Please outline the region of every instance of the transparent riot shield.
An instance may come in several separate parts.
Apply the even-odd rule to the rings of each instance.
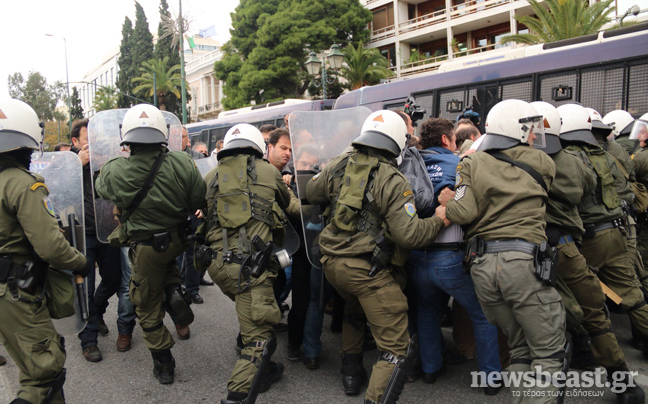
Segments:
[[[371,113],[369,109],[362,107],[328,111],[297,111],[290,114],[289,123],[297,188],[297,195],[301,202],[301,212],[305,246],[309,262],[316,267],[320,269],[319,238],[322,228],[320,220],[321,212],[321,207],[309,205],[305,193],[306,185],[313,175],[322,170],[330,160],[344,152],[351,144],[352,140],[359,136],[361,128],[365,120]]]
[[[116,109],[99,112],[91,118],[88,127],[88,139],[90,159],[90,167],[92,173],[98,172],[108,159],[121,156],[129,157],[129,149],[125,146],[120,146],[121,141],[120,126],[128,109]],[[107,238],[119,224],[114,213],[115,206],[112,202],[100,199],[95,199],[95,224],[98,238],[100,242],[107,243]],[[166,122],[170,125],[169,130],[168,148],[172,151],[180,151],[182,147],[182,126],[179,120],[175,115],[162,110]],[[93,176],[93,188],[94,186],[94,174]]]
[[[195,163],[203,178],[204,179],[208,173],[218,165],[217,157],[212,155],[206,158],[195,160]]]
[[[45,182],[49,190],[49,198],[64,233],[73,246],[81,252],[85,252],[84,210],[83,171],[81,161],[74,152],[46,152],[37,160],[31,162],[30,170],[39,174],[45,178]],[[61,277],[69,277],[74,294],[74,306],[75,314],[69,317],[52,320],[58,333],[65,336],[75,335],[84,328],[88,318],[88,308],[87,285],[86,280],[63,268],[57,268]]]

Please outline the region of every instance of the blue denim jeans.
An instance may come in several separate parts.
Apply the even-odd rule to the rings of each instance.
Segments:
[[[108,299],[118,291],[121,283],[121,267],[119,255],[120,253],[119,249],[106,244],[102,244],[95,236],[86,234],[86,252],[87,264],[90,269],[87,279],[88,290],[89,318],[86,327],[77,335],[81,341],[82,349],[97,345],[98,327],[98,319],[103,316],[108,305]],[[95,265],[98,267],[101,278],[100,284],[95,288],[96,278]]]
[[[497,328],[486,320],[481,307],[477,299],[472,278],[464,272],[462,265],[463,251],[431,251],[415,250],[410,253],[408,263],[410,279],[414,286],[418,306],[417,317],[420,350],[423,372],[431,373],[441,369],[443,362],[442,354],[443,346],[443,338],[440,327],[443,310],[443,305],[447,304],[446,294],[453,296],[468,312],[473,324],[476,341],[476,347],[479,370],[488,373],[501,371],[499,355]]]
[[[136,316],[134,308],[130,300],[129,291],[129,285],[131,274],[131,264],[128,255],[129,247],[124,247],[120,249],[122,274],[121,284],[117,293],[118,297],[118,317],[117,321],[118,333],[121,334],[132,335],[136,323]]]
[[[302,342],[304,356],[308,358],[314,358],[319,357],[322,345],[320,339],[322,331],[324,315],[324,308],[320,308],[320,301],[322,278],[322,269],[312,266],[310,271],[310,298],[305,321],[303,343]],[[330,299],[332,291],[331,285],[324,278],[324,294],[323,298],[324,304]]]

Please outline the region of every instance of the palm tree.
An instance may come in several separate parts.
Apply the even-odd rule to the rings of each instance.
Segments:
[[[613,0],[605,0],[589,5],[587,0],[544,0],[549,8],[548,10],[536,0],[528,0],[536,16],[515,16],[516,20],[529,28],[532,33],[510,35],[502,38],[502,43],[514,42],[524,44],[535,44],[551,42],[595,33],[604,25],[610,21],[609,15],[614,11]]]
[[[168,63],[169,58],[167,56],[162,59],[150,59],[142,63],[142,67],[139,69],[142,75],[133,79],[133,83],[141,83],[132,90],[137,94],[152,97],[156,92],[159,99],[158,104],[163,111],[165,108],[165,98],[168,93],[172,93],[177,97],[181,97],[179,88],[181,84],[180,65],[176,65],[169,68]]]
[[[93,102],[93,107],[96,113],[97,112],[105,110],[109,110],[117,108],[118,96],[116,88],[112,86],[108,86],[106,87],[102,87],[97,90]]]
[[[371,85],[379,83],[381,79],[392,76],[393,72],[387,68],[389,64],[388,60],[380,54],[379,50],[375,48],[369,49],[365,49],[361,41],[355,48],[352,43],[343,50],[345,57],[346,66],[341,67],[341,74],[347,81],[352,91],[366,85]]]

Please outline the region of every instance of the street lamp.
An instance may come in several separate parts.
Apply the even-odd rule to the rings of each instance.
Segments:
[[[633,5],[632,7],[628,9],[620,19],[619,22],[619,27],[622,27],[622,23],[623,19],[631,14],[635,16],[635,17],[640,13],[640,9],[638,5]]]
[[[327,99],[327,85],[333,84],[335,81],[335,77],[327,77],[326,61],[328,60],[329,65],[329,69],[337,70],[341,67],[344,60],[344,55],[340,50],[338,45],[334,44],[330,49],[329,53],[324,55],[324,62],[318,60],[316,52],[310,52],[308,59],[305,63],[307,71],[311,76],[315,76],[319,74],[321,69],[321,80],[314,79],[312,82],[317,87],[322,86],[323,90],[323,99]]]
[[[69,122],[69,133],[71,137],[72,122],[71,111],[70,93],[69,76],[68,70],[67,49],[66,38],[64,37],[59,37],[64,40],[65,58],[66,71],[67,93],[67,102]],[[55,35],[51,34],[46,34],[46,36],[52,37],[56,37]]]

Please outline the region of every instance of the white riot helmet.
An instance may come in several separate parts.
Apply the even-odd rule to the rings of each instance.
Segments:
[[[545,147],[535,146],[544,151],[548,154],[552,154],[556,153],[562,149],[559,136],[562,124],[560,116],[556,108],[550,103],[542,101],[537,101],[529,104],[534,107],[538,113],[543,116],[543,125],[545,136]]]
[[[591,108],[585,107],[589,114],[592,124],[592,133],[596,139],[605,139],[609,137],[614,129],[609,125],[603,122],[603,118],[598,111]]]
[[[129,109],[124,117],[123,122],[120,126],[120,133],[122,141],[119,145],[130,144],[168,144],[169,126],[166,122],[162,113],[159,109],[152,105],[148,104],[138,104]]]
[[[224,137],[222,149],[217,154],[217,158],[220,159],[227,155],[231,155],[233,149],[251,149],[257,153],[258,157],[262,157],[264,155],[266,147],[265,139],[259,130],[253,125],[242,123],[234,126],[229,129]]]
[[[645,143],[648,139],[648,112],[639,118],[634,123],[629,139],[633,140],[637,140],[641,141]]]
[[[37,150],[41,149],[44,136],[44,124],[40,123],[36,113],[29,105],[22,101],[14,99],[8,99],[0,101],[0,153],[26,148]]]
[[[630,134],[634,120],[631,114],[624,110],[615,110],[610,112],[603,117],[603,122],[613,128],[612,133],[616,139],[620,136],[626,136]]]
[[[507,149],[524,143],[528,144],[532,130],[536,137],[534,143],[541,147],[545,144],[543,124],[543,117],[528,103],[524,101],[515,99],[510,99],[499,102],[491,109],[485,121],[486,137],[479,147],[479,151],[491,149]]]
[[[584,143],[588,143],[596,146],[600,145],[592,133],[592,122],[589,112],[582,106],[578,104],[565,104],[558,107],[557,110],[559,113],[562,120],[560,139],[569,142]]]
[[[389,152],[395,156],[398,157],[407,146],[408,140],[407,127],[403,118],[393,111],[385,110],[379,110],[369,115],[366,119],[362,127],[360,136],[353,141],[351,145],[358,146],[367,146]]]

